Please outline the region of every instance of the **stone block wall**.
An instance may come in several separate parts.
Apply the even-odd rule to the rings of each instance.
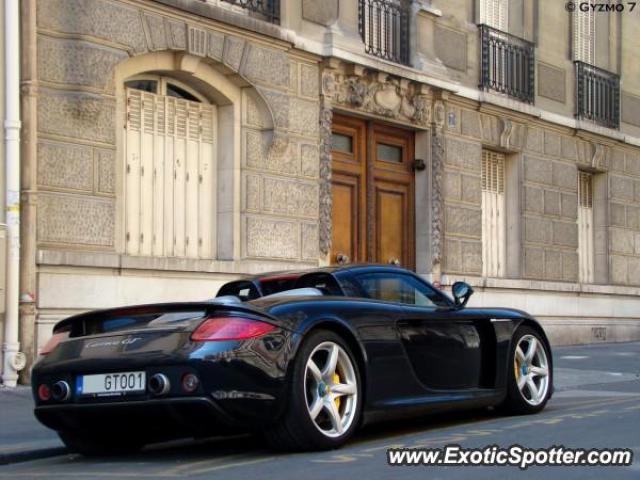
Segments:
[[[566,161],[561,155],[559,135],[545,130],[544,135],[544,153],[525,151],[523,155],[524,173],[523,187],[524,191],[523,212],[523,278],[570,281],[575,283],[578,279],[578,265],[577,192],[577,164]]]
[[[273,114],[274,128],[267,128],[258,121],[256,98],[247,91],[244,96],[243,133],[244,137],[242,230],[243,256],[250,258],[262,258],[315,261],[318,257],[319,177],[319,152],[318,147],[319,125],[319,70],[317,65],[291,60],[282,54],[278,56],[266,49],[252,47],[244,65],[245,76],[253,80],[259,93]]]
[[[118,245],[117,210],[121,205],[117,197],[116,173],[123,160],[119,158],[117,104],[114,70],[119,63],[131,57],[151,52],[173,51],[194,55],[229,75],[235,74],[243,88],[242,95],[240,189],[240,244],[237,250],[242,258],[318,262],[318,204],[319,71],[316,61],[290,51],[284,44],[262,42],[221,31],[201,18],[179,11],[169,15],[148,3],[133,3],[114,0],[40,0],[37,4],[37,67],[39,88],[37,94],[37,183],[39,192],[37,210],[37,240],[40,247],[116,250]]]
[[[478,275],[482,273],[482,246],[481,201],[481,147],[479,143],[460,139],[452,136],[447,136],[445,146],[443,183],[444,205],[444,230],[445,234],[444,253],[444,271],[452,273],[465,273]]]
[[[627,149],[615,149],[609,177],[609,198],[610,220],[609,236],[610,252],[610,283],[626,285],[640,285],[640,152]]]
[[[484,110],[478,111],[467,103],[451,101],[447,104],[446,149],[442,180],[444,203],[444,250],[443,273],[479,276],[482,271],[482,245],[480,167],[482,147],[504,152],[507,157],[507,170],[516,173],[507,176],[507,202],[507,222],[518,222],[518,228],[507,228],[516,232],[516,237],[507,240],[507,258],[516,254],[515,269],[510,269],[510,278],[578,283],[578,205],[577,176],[580,168],[594,174],[594,221],[596,262],[604,257],[604,267],[596,266],[596,282],[626,285],[640,285],[640,203],[640,151],[616,145],[600,143],[599,139],[575,136],[569,129],[553,129],[541,123],[533,123],[526,117],[508,117]]]

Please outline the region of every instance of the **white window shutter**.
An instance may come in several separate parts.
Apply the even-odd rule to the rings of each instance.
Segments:
[[[594,279],[594,242],[593,219],[593,175],[586,172],[578,172],[578,246],[579,268],[579,281],[582,283],[593,283]]]
[[[501,31],[508,32],[508,0],[480,0],[481,22]]]
[[[505,155],[497,152],[483,150],[481,174],[482,200],[482,244],[483,276],[494,277],[504,276],[506,260],[506,229],[505,206]]]
[[[590,10],[586,12],[578,11],[573,12],[573,52],[574,60],[581,61],[593,65],[595,61],[595,19],[594,12]]]
[[[194,258],[214,258],[215,253],[216,180],[215,176],[216,154],[216,109],[213,105],[144,92],[127,88],[127,112],[125,150],[126,168],[125,197],[126,253],[134,255],[172,256]]]

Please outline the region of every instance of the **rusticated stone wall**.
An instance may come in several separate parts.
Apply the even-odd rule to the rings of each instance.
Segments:
[[[113,0],[39,0],[37,4],[37,66],[38,74],[37,119],[38,129],[37,152],[38,209],[36,230],[39,245],[47,247],[116,250],[118,244],[117,209],[122,208],[117,193],[117,172],[123,161],[117,141],[118,115],[114,69],[119,63],[133,56],[160,51],[183,52],[198,57],[227,74],[241,75],[242,95],[240,189],[240,244],[237,250],[242,258],[318,262],[319,162],[319,71],[316,63],[292,51],[282,42],[264,43],[219,30],[201,18],[176,10],[168,14],[148,2],[135,4]]]
[[[445,145],[443,185],[444,207],[444,272],[451,273],[465,273],[478,275],[482,273],[482,257],[481,190],[481,147],[479,143],[448,136]]]
[[[532,133],[533,138],[543,137],[543,141],[536,140],[529,143],[523,154],[524,173],[523,232],[524,278],[571,281],[575,283],[578,279],[577,187],[577,167],[574,156],[572,160],[566,152],[562,155],[561,136],[548,130]],[[534,129],[529,127],[528,132]]]
[[[610,227],[609,231],[610,253],[610,277],[612,283],[619,284],[640,285],[640,152],[629,149],[613,149],[609,180],[610,204]]]
[[[493,112],[478,111],[471,105],[448,102],[447,113],[443,184],[444,210],[444,256],[442,266],[443,273],[477,276],[482,273],[482,245],[480,165],[482,147],[506,152],[508,162],[515,166],[518,174],[507,180],[507,189],[515,189],[515,194],[508,197],[518,210],[519,238],[511,245],[507,245],[507,255],[518,255],[518,272],[511,277],[534,280],[578,282],[577,175],[580,169],[594,173],[594,219],[596,266],[596,283],[608,283],[620,285],[640,285],[640,152],[620,143],[604,143],[595,137],[577,136],[568,129],[553,129],[524,117],[509,118]]]

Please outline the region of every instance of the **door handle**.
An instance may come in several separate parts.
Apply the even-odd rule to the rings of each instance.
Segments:
[[[350,259],[348,255],[341,253],[337,253],[335,259],[336,257],[336,262],[341,265],[348,264],[350,261]]]
[[[400,265],[400,260],[397,258],[391,258],[390,260],[389,258],[388,264],[394,265],[396,266]]]

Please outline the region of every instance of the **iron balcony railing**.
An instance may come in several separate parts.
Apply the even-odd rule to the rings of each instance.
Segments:
[[[534,104],[535,88],[534,84],[535,74],[535,47],[533,43],[493,28],[483,24],[479,26],[481,39],[481,71],[480,88],[493,90],[530,104]]]
[[[407,0],[359,0],[359,31],[365,46],[366,53],[397,63],[409,65],[409,4]]]
[[[613,73],[580,61],[575,61],[576,85],[576,117],[582,119],[588,119],[608,128],[618,129],[620,113],[620,77]]]
[[[263,19],[272,23],[280,23],[280,0],[222,0],[228,3],[241,7],[251,12],[259,14]]]

